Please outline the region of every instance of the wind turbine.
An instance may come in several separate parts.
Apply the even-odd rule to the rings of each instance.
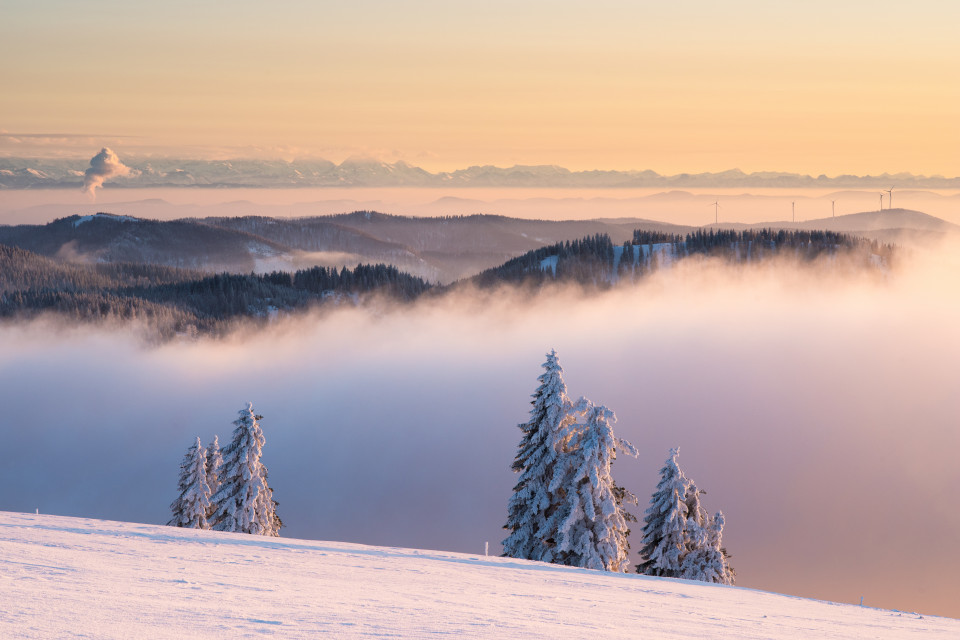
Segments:
[[[831,200],[832,210],[832,216],[835,217],[835,200]]]
[[[884,191],[889,194],[888,201],[888,209],[892,209],[892,192],[894,188],[895,187],[891,187],[890,189]]]
[[[791,203],[792,207],[792,221],[795,222],[795,202],[793,202]]]
[[[882,192],[879,194],[880,198],[880,211],[884,210],[883,209],[882,205],[883,201],[883,192]]]
[[[720,207],[718,199],[712,204],[715,208],[715,224],[718,224],[718,211]]]

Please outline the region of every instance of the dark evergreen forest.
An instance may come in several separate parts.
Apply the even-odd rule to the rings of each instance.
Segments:
[[[240,317],[265,321],[275,314],[295,312],[331,302],[361,303],[368,295],[377,294],[399,302],[414,300],[432,287],[428,282],[385,264],[359,265],[353,269],[317,267],[293,272],[275,272],[264,274],[205,273],[156,265],[127,263],[68,263],[41,256],[19,248],[0,245],[0,318],[30,318],[45,313],[52,313],[72,321],[98,321],[114,319],[143,321],[165,338],[180,334],[219,334],[228,330]]]
[[[810,263],[823,256],[844,256],[853,259],[853,263],[869,268],[890,264],[894,251],[892,246],[861,238],[829,231],[768,230],[712,230],[696,230],[684,236],[653,231],[635,230],[632,240],[616,247],[607,235],[600,234],[573,241],[556,243],[527,253],[477,275],[472,281],[483,288],[507,282],[535,286],[548,282],[574,282],[591,287],[610,287],[621,281],[633,281],[666,265],[689,258],[718,258],[729,264],[751,264],[779,256]]]

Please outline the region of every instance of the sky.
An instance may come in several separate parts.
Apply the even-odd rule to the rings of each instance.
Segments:
[[[651,169],[663,173],[718,171],[733,168],[834,175],[908,171],[920,174],[960,176],[960,125],[958,121],[960,56],[953,27],[960,21],[960,5],[949,0],[894,1],[706,2],[669,3],[602,1],[587,4],[568,0],[470,3],[429,1],[283,2],[197,2],[131,3],[107,0],[85,2],[4,0],[0,53],[9,62],[0,71],[0,155],[29,157],[66,155],[89,158],[105,145],[123,156],[326,158],[338,162],[355,155],[406,161],[436,172],[480,164],[555,164],[574,169]]]

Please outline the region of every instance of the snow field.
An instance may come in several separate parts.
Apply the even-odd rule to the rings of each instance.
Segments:
[[[541,638],[902,638],[960,638],[960,621],[811,600],[740,588],[626,574],[615,574],[479,555],[373,547],[344,543],[297,540],[53,516],[0,512],[0,638],[304,638],[325,635],[332,638],[424,638],[428,637]]]

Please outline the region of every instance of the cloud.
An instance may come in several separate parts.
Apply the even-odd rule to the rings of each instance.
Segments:
[[[614,464],[615,478],[641,498],[641,516],[669,447],[681,446],[680,466],[706,491],[705,508],[726,513],[725,541],[743,586],[849,602],[957,616],[953,578],[960,570],[960,557],[943,552],[943,541],[960,529],[956,365],[960,360],[958,282],[960,252],[953,247],[916,256],[886,278],[829,278],[826,269],[807,274],[791,265],[769,269],[726,269],[712,263],[692,264],[652,277],[641,285],[588,296],[574,290],[533,297],[507,290],[428,300],[409,306],[364,309],[350,307],[296,318],[226,338],[143,347],[132,330],[63,328],[49,322],[0,326],[0,386],[5,392],[0,434],[0,509],[163,523],[175,494],[179,461],[193,438],[228,440],[237,410],[249,399],[264,417],[266,462],[287,536],[481,553],[486,540],[496,553],[515,475],[509,470],[546,351],[557,348],[572,397],[583,395],[616,411],[616,432],[640,448],[639,460],[623,457]],[[632,560],[640,546],[637,526],[632,537]]]
[[[115,152],[105,147],[91,159],[90,166],[84,173],[83,190],[94,197],[96,188],[101,187],[106,180],[117,177],[135,175],[139,173],[122,163]]]

